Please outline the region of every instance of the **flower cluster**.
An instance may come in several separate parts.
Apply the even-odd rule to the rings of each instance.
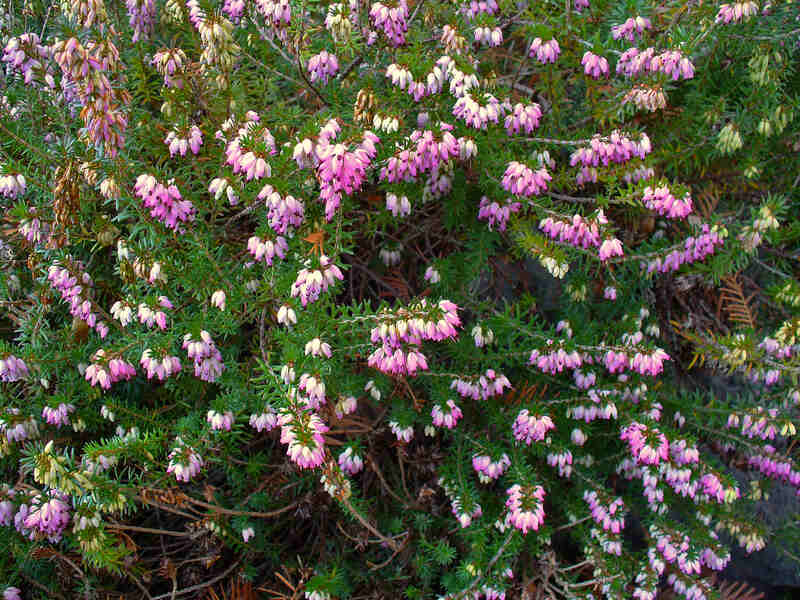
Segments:
[[[624,23],[616,25],[612,27],[612,37],[616,39],[624,38],[632,43],[637,36],[641,37],[645,30],[651,29],[652,25],[649,19],[639,16],[628,18]]]
[[[194,478],[205,464],[200,455],[192,448],[184,443],[181,438],[177,438],[175,447],[171,451],[168,457],[169,461],[167,472],[173,474],[178,481],[187,482]]]
[[[69,303],[70,314],[92,328],[104,339],[108,333],[108,327],[105,322],[99,320],[95,305],[88,295],[93,283],[88,273],[84,271],[79,263],[72,263],[69,267],[61,267],[56,264],[50,266],[47,278],[53,288],[60,292],[62,299]]]
[[[203,142],[202,132],[196,125],[192,125],[186,132],[181,133],[175,129],[171,130],[167,135],[164,142],[168,147],[170,152],[170,156],[174,157],[176,153],[185,156],[190,149],[193,155],[197,155]]]
[[[512,161],[507,167],[503,177],[502,184],[503,189],[517,196],[529,197],[534,195],[538,195],[547,190],[547,184],[552,178],[544,167],[541,167],[535,171],[526,165],[516,161]]]
[[[212,383],[220,376],[225,369],[225,366],[222,361],[222,356],[210,335],[207,331],[202,330],[199,335],[199,339],[195,339],[191,333],[185,334],[183,339],[182,348],[186,350],[189,358],[193,360],[195,375],[204,381]]]
[[[555,63],[561,51],[558,43],[554,38],[547,41],[544,41],[538,37],[534,39],[529,48],[528,53],[531,58],[536,58],[541,64]]]
[[[302,305],[304,306],[319,299],[320,294],[327,291],[329,287],[335,284],[336,280],[343,280],[343,275],[340,269],[325,255],[320,255],[319,260],[319,268],[311,270],[305,267],[299,271],[296,279],[291,289],[291,296],[300,298]]]
[[[195,208],[192,202],[188,200],[183,200],[179,191],[172,181],[168,182],[166,186],[156,180],[153,175],[142,174],[137,178],[134,188],[134,193],[141,199],[146,209],[150,209],[150,215],[161,222],[167,227],[174,230],[178,230],[182,224],[193,221],[195,217]]]
[[[519,441],[529,445],[534,441],[544,441],[548,431],[555,429],[555,425],[550,417],[546,415],[539,416],[530,414],[529,409],[523,409],[517,416],[512,427],[512,432],[515,438]]]
[[[307,67],[310,75],[310,80],[313,82],[319,81],[323,85],[327,84],[329,79],[335,75],[338,71],[339,67],[338,61],[335,55],[329,54],[326,50],[313,56],[309,59]]]
[[[651,210],[669,218],[684,218],[692,212],[692,202],[690,194],[687,192],[681,200],[672,195],[666,184],[655,188],[647,186],[644,191],[642,200],[646,207]]]
[[[674,80],[694,78],[694,66],[690,59],[686,57],[678,50],[665,51],[659,54],[651,47],[641,51],[633,46],[621,54],[616,69],[618,73],[630,78],[646,73],[662,73]]]
[[[463,397],[477,400],[481,399],[486,400],[494,396],[499,396],[503,394],[505,390],[511,388],[510,382],[506,376],[491,369],[487,369],[486,373],[473,379],[464,379],[458,378],[453,380],[449,387],[453,389]]]
[[[507,454],[503,453],[501,457],[496,461],[492,461],[491,457],[487,455],[475,455],[472,461],[473,467],[478,474],[478,477],[481,483],[487,484],[497,479],[505,473],[511,463],[510,459]]]
[[[712,254],[724,243],[725,232],[714,227],[712,228],[705,224],[701,228],[701,235],[688,237],[680,248],[675,249],[663,256],[658,256],[642,264],[642,269],[646,269],[649,274],[655,271],[663,273],[678,270],[682,265],[700,261]]]
[[[390,7],[380,2],[376,2],[372,3],[369,14],[371,25],[377,29],[382,29],[384,34],[392,46],[397,47],[401,46],[405,44],[405,35],[408,29],[407,19],[409,15],[406,0],[397,0],[396,6]]]
[[[507,490],[508,498],[505,505],[507,509],[506,524],[511,525],[525,534],[530,530],[537,531],[544,521],[544,504],[545,492],[542,486],[526,487],[516,484]]]

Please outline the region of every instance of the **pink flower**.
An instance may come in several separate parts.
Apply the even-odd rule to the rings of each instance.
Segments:
[[[541,486],[529,487],[524,488],[517,483],[507,490],[508,499],[506,505],[508,512],[505,520],[507,525],[512,525],[524,534],[530,530],[537,531],[544,521],[544,511],[543,504],[545,492]]]
[[[307,67],[310,74],[310,79],[312,83],[318,81],[324,85],[328,82],[329,78],[338,73],[339,65],[336,56],[325,51],[322,52],[310,58]]]
[[[244,543],[248,543],[251,538],[255,536],[255,532],[253,527],[248,527],[242,530],[242,535],[243,541]]]
[[[234,420],[233,412],[229,411],[222,413],[212,410],[207,411],[207,421],[210,425],[212,430],[221,430],[230,431]]]
[[[543,441],[548,431],[556,428],[551,418],[546,415],[543,416],[531,415],[527,409],[523,409],[518,415],[512,427],[512,431],[515,438],[519,441],[529,445],[534,441]]]
[[[172,473],[178,481],[188,482],[198,474],[204,464],[203,460],[195,450],[184,444],[180,437],[176,439],[177,444],[169,454],[169,464],[167,470],[168,473]]]
[[[448,400],[446,404],[450,411],[445,412],[439,404],[434,405],[431,414],[434,426],[440,427],[444,426],[448,429],[453,429],[456,425],[463,415],[463,413],[453,400]]]
[[[558,43],[555,39],[551,39],[545,42],[540,38],[538,37],[533,40],[529,49],[528,53],[531,58],[535,57],[541,64],[555,63],[561,51]]]
[[[608,61],[604,58],[587,51],[583,56],[581,63],[584,67],[585,74],[595,79],[608,75],[609,71]]]
[[[287,452],[291,460],[297,464],[301,469],[315,468],[322,464],[325,455],[323,434],[329,429],[316,413],[302,413],[298,415],[288,412],[283,412],[280,417],[281,429],[280,442],[288,445]]]
[[[621,242],[615,238],[610,238],[605,240],[604,240],[600,247],[598,254],[601,261],[605,261],[612,257],[623,256],[623,251]]]
[[[499,478],[507,470],[511,463],[509,457],[505,453],[496,461],[492,461],[491,457],[487,455],[474,456],[472,461],[473,467],[478,473],[479,480],[483,483],[488,483]]]
[[[547,182],[552,179],[545,169],[541,168],[535,171],[523,164],[512,160],[507,167],[502,182],[502,187],[509,192],[515,195],[528,197],[534,195],[538,195],[547,189]]]
[[[348,446],[338,457],[338,463],[342,471],[347,474],[353,476],[363,470],[363,459],[354,451],[352,447]]]

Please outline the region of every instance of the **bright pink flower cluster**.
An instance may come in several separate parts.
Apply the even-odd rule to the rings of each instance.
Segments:
[[[417,370],[428,370],[426,357],[418,350],[423,340],[438,341],[455,337],[461,322],[457,314],[458,308],[454,303],[442,299],[433,310],[429,307],[425,299],[407,309],[402,308],[392,312],[387,311],[378,315],[382,323],[371,330],[371,342],[382,345],[369,356],[368,365],[385,373],[396,375],[415,375]]]
[[[85,378],[92,386],[99,385],[104,389],[110,389],[111,385],[121,380],[129,380],[136,375],[135,366],[120,358],[106,359],[106,352],[102,349],[98,349],[92,357],[93,363],[85,370]]]
[[[225,164],[230,165],[234,174],[242,173],[247,181],[272,176],[271,167],[262,151],[259,147],[263,145],[271,155],[278,154],[275,140],[268,128],[260,124],[258,115],[254,113],[248,113],[247,119],[238,130],[236,136],[227,144],[225,152],[226,159]]]
[[[625,521],[623,513],[624,505],[622,498],[617,498],[607,506],[601,503],[597,492],[586,490],[582,496],[589,506],[593,520],[605,530],[618,535],[625,527]]]
[[[386,165],[380,170],[380,179],[394,183],[402,181],[411,182],[419,175],[426,172],[436,172],[443,163],[460,156],[460,145],[458,139],[451,134],[452,126],[445,123],[440,123],[441,139],[437,141],[432,130],[415,130],[409,138],[414,148],[400,151],[396,155],[389,158]]]
[[[6,174],[4,175],[0,175],[0,195],[6,198],[15,199],[26,192],[26,180],[22,174]]]
[[[258,199],[264,201],[268,211],[267,215],[270,227],[278,234],[286,234],[290,227],[298,227],[302,224],[304,217],[304,205],[302,201],[293,197],[292,195],[282,196],[271,185],[267,184],[261,190],[258,195]]]
[[[363,470],[364,464],[363,459],[354,451],[352,447],[348,446],[344,451],[339,454],[338,463],[343,472],[351,476],[355,475]]]
[[[48,274],[48,279],[54,289],[59,291],[63,300],[69,303],[71,315],[85,322],[90,327],[94,329],[104,339],[108,332],[108,327],[103,321],[99,321],[97,313],[93,309],[93,303],[88,293],[93,281],[87,272],[83,271],[79,263],[74,263],[75,275],[66,267],[60,267],[56,264],[49,267]]]
[[[70,521],[70,508],[67,495],[51,489],[48,500],[47,495],[37,494],[32,500],[27,514],[24,519],[24,527],[48,538],[48,540],[54,543],[60,540],[63,532]]]
[[[609,72],[609,65],[607,59],[597,55],[589,51],[585,52],[581,61],[585,74],[595,79],[599,79],[601,77],[608,76]]]
[[[645,133],[641,134],[639,141],[635,142],[622,132],[615,129],[608,137],[602,137],[597,135],[592,138],[589,146],[582,147],[573,152],[570,158],[570,165],[575,166],[579,164],[589,167],[595,167],[600,165],[607,166],[611,163],[622,164],[636,157],[643,159],[651,152],[652,148],[649,137]]]
[[[27,365],[23,360],[11,354],[9,354],[0,360],[0,381],[7,382],[14,382],[28,376],[29,372]]]
[[[542,486],[528,487],[523,488],[518,483],[507,490],[508,498],[505,505],[508,510],[505,521],[507,525],[512,525],[526,534],[530,530],[536,531],[543,523],[545,514],[543,505],[545,496],[545,492]]]
[[[282,412],[280,418],[281,431],[280,442],[288,445],[287,453],[291,460],[301,468],[305,469],[318,467],[323,462],[325,453],[325,443],[323,434],[330,430],[316,413],[301,412],[298,416],[288,412]]]
[[[498,124],[500,119],[504,116],[505,112],[511,109],[510,105],[507,101],[502,103],[494,96],[489,93],[484,93],[482,98],[485,104],[481,104],[474,99],[471,94],[466,93],[456,101],[453,110],[453,115],[464,122],[469,127],[477,129],[486,129],[488,122]]]
[[[490,201],[487,196],[482,196],[479,208],[478,219],[487,221],[489,225],[490,230],[496,229],[501,232],[505,230],[511,214],[515,214],[519,212],[521,208],[521,203],[509,198],[502,206],[496,201]]]
[[[636,36],[641,37],[645,30],[651,29],[652,25],[650,20],[644,17],[637,16],[628,18],[624,23],[612,26],[612,37],[616,40],[623,38],[629,41],[633,42]]]
[[[446,406],[448,410],[444,410],[439,404],[435,404],[431,410],[431,414],[433,425],[437,427],[444,427],[448,429],[453,429],[464,414],[452,399],[447,401]]]
[[[800,496],[800,472],[789,457],[782,457],[776,456],[776,449],[769,444],[764,446],[764,453],[751,455],[748,459],[748,465],[755,468],[766,476],[776,480],[785,482],[797,488],[796,495]]]
[[[538,195],[547,190],[547,184],[552,178],[544,167],[541,167],[535,171],[526,165],[516,161],[512,161],[508,165],[503,177],[502,184],[503,189],[515,195],[520,196],[529,197],[533,195]]]
[[[280,259],[284,259],[288,250],[288,244],[285,238],[279,235],[273,240],[263,240],[257,236],[251,236],[248,241],[248,251],[252,254],[256,261],[264,261],[269,266],[273,266],[273,261],[276,256]]]
[[[616,72],[630,78],[645,73],[662,73],[675,80],[682,79],[691,79],[694,75],[694,67],[691,61],[678,50],[671,50],[656,54],[655,49],[651,47],[640,52],[635,46],[622,53],[616,67]]]
[[[630,361],[630,368],[635,371],[643,375],[658,376],[663,370],[663,362],[671,359],[669,355],[661,349],[657,349],[651,354],[645,354],[638,351]]]
[[[202,133],[199,127],[193,125],[181,136],[177,129],[172,129],[167,135],[163,142],[168,146],[170,152],[170,156],[174,157],[176,153],[185,156],[190,149],[194,156],[198,154],[203,143]]]
[[[195,217],[195,209],[191,201],[183,200],[177,187],[170,181],[166,186],[157,181],[153,175],[142,174],[138,176],[134,189],[134,193],[141,198],[145,207],[149,209],[152,217],[159,220],[170,229],[177,230],[181,224],[193,221]]]
[[[649,186],[645,188],[643,196],[643,202],[647,208],[663,216],[670,218],[684,218],[692,212],[692,202],[690,194],[687,191],[682,200],[674,197],[667,186],[663,185],[655,188]]]
[[[542,353],[537,349],[532,351],[529,358],[529,363],[538,367],[542,371],[554,375],[561,372],[565,369],[579,369],[583,363],[581,355],[577,351],[567,352],[562,348],[547,353]]]
[[[557,40],[553,39],[544,42],[540,37],[536,37],[529,48],[528,53],[531,58],[536,58],[541,64],[555,63],[561,51]]]
[[[328,80],[338,72],[339,66],[338,61],[336,56],[325,51],[323,51],[318,54],[311,57],[308,62],[307,68],[309,72],[311,82],[319,81],[323,85],[327,84]]]
[[[225,366],[222,361],[222,356],[210,335],[207,331],[203,330],[200,333],[200,340],[195,340],[190,332],[185,334],[183,339],[182,348],[186,350],[188,357],[194,361],[194,367],[195,375],[204,381],[212,383],[220,376],[225,369]]]
[[[70,421],[69,415],[75,411],[75,406],[71,404],[59,403],[57,407],[45,406],[42,412],[42,418],[49,424],[60,428],[60,427],[69,425]]]
[[[376,145],[380,140],[374,133],[368,130],[363,133],[362,142],[351,152],[344,143],[331,143],[341,130],[336,120],[330,120],[321,132],[314,150],[318,162],[316,171],[320,186],[320,199],[325,202],[325,211],[327,220],[331,220],[341,201],[342,193],[350,194],[361,189],[366,176],[366,171],[377,154]]]
[[[473,467],[478,474],[478,478],[482,483],[486,484],[497,479],[505,473],[511,463],[510,459],[507,454],[503,453],[501,457],[496,461],[492,461],[491,457],[487,455],[475,455],[472,461]]]
[[[550,217],[543,219],[538,227],[551,238],[570,245],[586,249],[590,247],[597,247],[601,245],[600,227],[609,223],[601,208],[595,217],[588,219],[576,214],[569,220],[554,219]]]
[[[143,351],[140,361],[140,364],[145,371],[148,379],[156,377],[161,381],[181,371],[181,364],[178,357],[164,354],[160,360],[154,357],[152,349],[148,348]]]
[[[390,8],[381,2],[374,2],[371,6],[369,15],[372,26],[377,29],[382,29],[390,44],[395,47],[405,44],[405,34],[408,29],[407,18],[408,20],[408,8],[405,0],[397,0],[396,6]]]
[[[531,415],[527,409],[523,409],[516,418],[512,426],[512,431],[515,439],[530,446],[533,441],[543,441],[548,431],[555,429],[555,425],[552,420],[548,415]]]
[[[758,5],[752,1],[747,1],[743,2],[736,2],[732,4],[722,4],[715,18],[715,23],[729,24],[741,22],[746,20],[758,13]]]
[[[701,230],[701,234],[695,237],[691,236],[685,240],[683,249],[677,249],[670,252],[665,257],[658,257],[642,264],[642,268],[650,273],[657,271],[662,273],[677,270],[684,264],[688,264],[702,260],[715,252],[718,247],[723,245],[725,239],[716,229],[712,229],[705,223]]]
[[[620,439],[627,442],[633,456],[637,463],[642,464],[657,465],[662,461],[667,461],[669,457],[669,443],[665,435],[655,428],[649,430],[646,425],[634,422],[622,430]]]
[[[245,5],[245,0],[225,0],[221,10],[225,14],[234,22],[238,23],[244,13]]]
[[[540,107],[537,103],[527,104],[518,103],[513,106],[513,111],[505,117],[505,128],[509,136],[517,135],[521,130],[526,134],[531,134],[539,125],[542,114]]]
[[[177,481],[188,482],[199,473],[204,464],[203,460],[197,452],[192,448],[184,444],[180,438],[177,438],[177,443],[168,456],[169,461],[167,472],[173,474]]]
[[[471,398],[475,400],[481,399],[486,400],[491,397],[502,395],[505,390],[511,388],[510,382],[506,376],[491,369],[487,369],[484,375],[479,376],[475,379],[454,379],[451,383],[450,388],[455,389],[458,394],[466,398]]]
[[[343,280],[343,275],[340,269],[325,255],[320,255],[319,260],[319,268],[311,270],[304,268],[299,271],[296,279],[292,286],[291,293],[291,297],[299,297],[303,306],[318,299],[321,293],[327,291],[330,286],[334,284],[336,280]]]

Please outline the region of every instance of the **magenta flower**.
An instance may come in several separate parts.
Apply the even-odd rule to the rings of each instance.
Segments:
[[[71,404],[60,403],[57,407],[44,406],[42,413],[42,417],[48,424],[53,425],[59,428],[63,426],[67,426],[70,422],[69,415],[75,411],[75,406]]]
[[[547,184],[552,178],[543,167],[534,171],[526,165],[512,160],[508,165],[502,181],[502,187],[507,191],[515,195],[528,197],[534,195],[538,195],[547,189]]]
[[[638,16],[628,18],[624,23],[616,25],[612,27],[612,37],[616,39],[624,38],[632,43],[637,36],[641,37],[645,31],[652,27],[650,20],[644,17]]]
[[[202,330],[198,339],[194,339],[191,333],[185,334],[183,339],[182,348],[186,350],[188,357],[194,361],[195,376],[204,381],[212,383],[219,377],[226,368],[222,361],[222,356],[210,335],[207,331]]]
[[[69,497],[53,489],[48,500],[40,494],[36,495],[30,505],[29,510],[24,520],[24,527],[45,536],[52,542],[59,541],[70,519],[70,508],[66,501]]]
[[[405,34],[408,29],[407,21],[408,17],[408,8],[405,0],[397,0],[396,6],[390,7],[380,2],[374,2],[371,6],[369,14],[371,24],[376,29],[382,29],[390,44],[395,47],[405,44]]]
[[[133,192],[142,199],[145,208],[150,209],[150,215],[161,222],[167,227],[174,230],[178,230],[180,225],[194,220],[196,211],[191,201],[183,200],[178,188],[170,181],[165,186],[157,181],[152,175],[142,174],[137,179]]]
[[[491,457],[487,455],[478,455],[474,456],[472,461],[473,467],[478,474],[479,480],[483,483],[489,483],[497,479],[505,473],[511,463],[509,457],[505,453],[496,461],[492,461]]]
[[[0,381],[7,382],[15,382],[29,375],[29,371],[27,366],[24,361],[11,354],[9,354],[0,360]]]

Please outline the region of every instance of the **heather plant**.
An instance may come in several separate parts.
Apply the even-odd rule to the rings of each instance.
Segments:
[[[735,546],[754,554],[770,543],[796,561],[797,513],[779,523],[760,519],[756,508],[778,485],[800,490],[795,423],[800,395],[800,322],[797,73],[800,13],[795,2],[511,2],[506,0],[316,3],[303,0],[65,0],[57,3],[7,0],[0,16],[3,73],[0,108],[0,307],[0,545],[0,579],[6,597],[97,597],[114,591],[149,598],[203,597],[352,598],[370,596],[420,598],[654,598],[667,589],[690,600],[716,597],[713,574],[726,569]],[[716,378],[730,383],[727,395],[710,383]]]

